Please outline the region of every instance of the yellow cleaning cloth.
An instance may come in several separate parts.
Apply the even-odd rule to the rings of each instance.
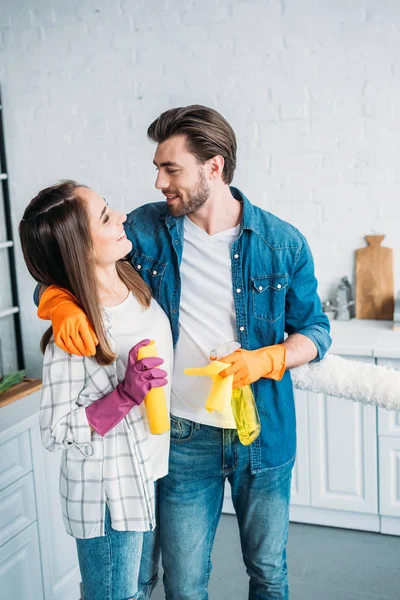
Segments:
[[[228,364],[216,360],[211,362],[206,367],[184,369],[184,373],[189,376],[207,376],[211,378],[213,383],[210,393],[205,404],[205,408],[210,412],[216,411],[222,413],[230,410],[231,405],[232,393],[233,375],[230,375],[225,378],[220,377],[219,373],[228,367]]]

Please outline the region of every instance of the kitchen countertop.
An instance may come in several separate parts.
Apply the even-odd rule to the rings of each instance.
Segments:
[[[40,408],[41,392],[39,389],[25,396],[20,397],[14,401],[0,408],[0,435],[6,430],[19,424],[23,427],[23,422],[27,419],[33,419],[37,421]]]
[[[368,357],[400,359],[400,331],[392,331],[393,321],[363,320],[353,319],[349,321],[331,321],[331,329],[332,345],[330,349],[330,353],[352,356],[363,356]]]
[[[10,428],[21,423],[25,420],[38,414],[40,408],[41,390],[42,380],[32,379],[25,379],[25,380],[6,391],[0,394],[0,434]]]
[[[14,385],[4,392],[0,393],[0,408],[12,403],[41,389],[42,385],[42,381],[38,379],[24,378],[19,384]]]

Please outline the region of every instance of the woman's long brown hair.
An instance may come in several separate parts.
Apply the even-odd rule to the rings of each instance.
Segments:
[[[96,350],[95,358],[100,365],[111,364],[117,356],[110,349],[105,332],[100,305],[88,216],[84,200],[79,195],[79,188],[84,186],[74,181],[65,180],[41,191],[29,204],[19,225],[19,233],[24,257],[28,270],[35,280],[46,286],[53,285],[66,289],[76,297],[77,303],[85,313],[99,340]],[[115,264],[120,278],[143,306],[148,307],[151,301],[151,291],[127,260],[120,260]],[[41,349],[44,353],[52,335],[51,326],[44,334],[41,341]]]

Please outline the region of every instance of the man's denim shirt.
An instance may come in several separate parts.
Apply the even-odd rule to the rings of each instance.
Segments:
[[[317,360],[321,360],[330,347],[329,320],[323,312],[318,294],[312,255],[305,238],[296,228],[254,205],[237,189],[232,187],[231,192],[237,200],[243,203],[242,221],[238,238],[233,244],[231,252],[232,280],[225,283],[232,286],[236,315],[237,339],[243,348],[251,350],[283,342],[285,334],[301,333],[313,341],[318,351]],[[179,267],[182,260],[184,219],[170,216],[165,201],[144,205],[130,213],[125,224],[126,233],[133,245],[130,256],[133,265],[150,287],[154,296],[169,317],[175,346],[179,335],[179,313],[181,286]],[[291,460],[296,453],[296,426],[294,400],[290,372],[286,371],[282,380],[278,382],[263,378],[252,385],[261,421],[261,435],[250,447],[252,473],[280,466]],[[205,311],[212,310],[212,296],[209,307],[204,307]]]

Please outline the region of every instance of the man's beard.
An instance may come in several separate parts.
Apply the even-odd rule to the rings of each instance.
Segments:
[[[179,217],[198,211],[205,203],[208,199],[211,193],[211,189],[207,183],[203,170],[200,169],[198,182],[196,186],[192,191],[188,192],[184,202],[179,196],[180,202],[176,208],[170,206],[169,209],[172,216]]]

